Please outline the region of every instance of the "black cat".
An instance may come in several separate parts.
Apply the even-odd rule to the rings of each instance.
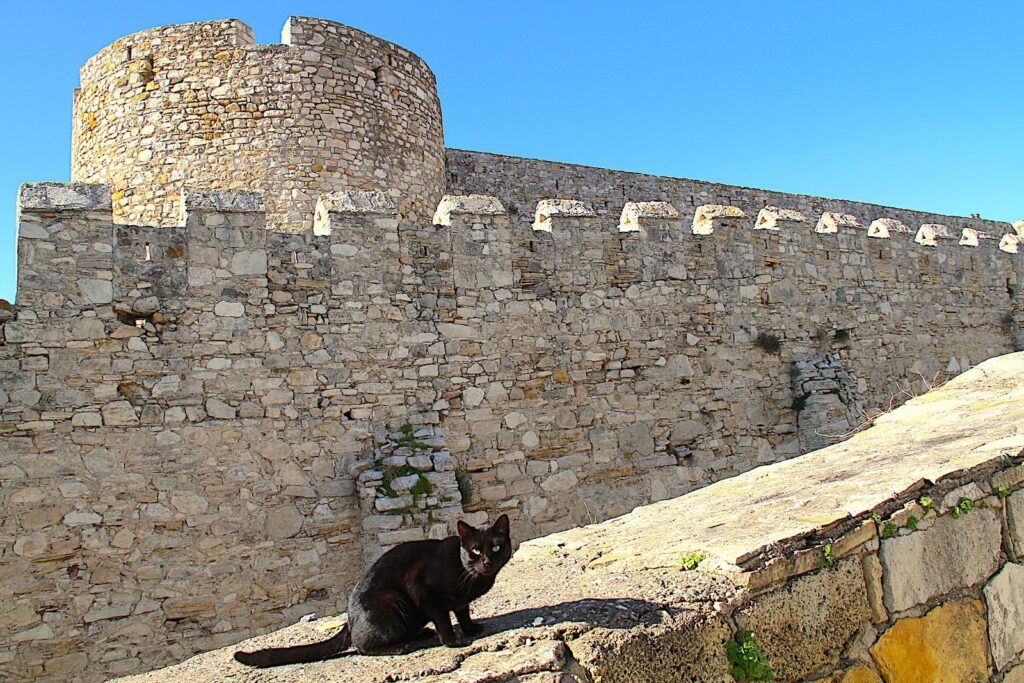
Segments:
[[[339,633],[328,640],[310,645],[234,653],[235,659],[243,664],[261,668],[296,663],[317,661],[342,656],[352,646],[359,654],[373,654],[422,637],[427,623],[432,622],[442,644],[455,648],[466,642],[455,634],[448,612],[454,612],[465,638],[469,638],[482,632],[482,627],[472,621],[468,604],[491,589],[497,573],[512,555],[508,516],[503,514],[488,529],[477,529],[461,521],[457,525],[458,535],[444,539],[407,542],[390,549],[377,560],[355,586],[349,598],[348,622]]]

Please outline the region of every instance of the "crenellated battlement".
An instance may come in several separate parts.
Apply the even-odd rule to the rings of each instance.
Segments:
[[[41,183],[24,185],[20,196],[19,302],[28,305],[59,301],[79,306],[103,306],[145,289],[217,298],[227,289],[241,291],[289,276],[270,274],[271,250],[285,250],[279,257],[289,269],[318,252],[326,261],[316,269],[328,296],[337,284],[349,295],[391,282],[388,291],[399,291],[395,273],[410,245],[403,247],[400,234],[425,230],[427,226],[403,225],[387,192],[349,191],[324,194],[317,201],[309,232],[285,238],[279,231],[267,230],[267,212],[260,192],[184,188],[179,201],[180,227],[163,229],[114,224],[111,195],[106,185]],[[773,234],[784,260],[840,248],[846,253],[872,259],[874,240],[899,242],[901,259],[940,248],[957,268],[1015,271],[1020,238],[1011,225],[999,236],[974,228],[963,228],[958,236],[946,225],[932,223],[910,226],[895,218],[874,218],[828,212],[812,217],[793,209],[766,206],[752,218],[736,206],[702,205],[688,215],[669,202],[627,201],[617,223],[593,210],[584,200],[539,200],[530,233],[518,234],[497,197],[448,195],[439,202],[433,221],[446,237],[430,247],[451,253],[455,288],[534,286],[541,278],[561,279],[558,270],[566,269],[568,282],[593,286],[685,279],[687,257],[707,238],[716,242],[715,252],[749,259],[739,245],[751,242],[755,233]],[[987,255],[984,262],[970,261],[974,252]]]

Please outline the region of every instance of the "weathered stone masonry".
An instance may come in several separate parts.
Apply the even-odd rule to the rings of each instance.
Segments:
[[[274,175],[253,179],[241,176],[165,177],[115,151],[105,166],[139,171],[97,184],[27,184],[20,199],[18,307],[0,321],[0,600],[0,668],[19,677],[89,678],[149,668],[289,622],[308,612],[339,612],[365,559],[404,539],[445,534],[460,514],[474,521],[508,511],[519,540],[601,519],[806,450],[810,439],[834,437],[857,426],[859,403],[866,412],[1021,343],[1019,227],[895,209],[448,150],[449,197],[414,180],[354,173],[326,186]],[[326,22],[292,19],[310,45],[358,32]],[[255,127],[246,146],[217,149],[240,169],[257,167],[244,154],[266,141]],[[199,52],[210,29],[244,36],[236,21],[194,27]],[[414,196],[437,207],[433,223],[405,204]],[[309,160],[306,147],[277,149],[298,168]],[[257,53],[292,55],[293,47],[223,57],[236,66]],[[143,34],[180,39],[193,29],[172,27]],[[286,188],[302,199],[282,210]],[[327,96],[343,85],[315,83]],[[196,179],[219,190],[189,188]],[[89,146],[76,136],[76,155]]]
[[[321,193],[346,189],[378,189],[392,194],[404,216],[428,219],[443,189],[444,150],[441,114],[434,75],[421,59],[401,47],[343,25],[315,18],[291,17],[282,31],[282,45],[256,45],[250,28],[238,20],[161,27],[126,36],[99,52],[84,65],[74,103],[72,181],[105,182],[112,188],[115,217],[119,222],[174,226],[182,187],[187,185],[226,189],[257,189],[264,193],[269,225],[280,231],[309,231],[313,207]]]

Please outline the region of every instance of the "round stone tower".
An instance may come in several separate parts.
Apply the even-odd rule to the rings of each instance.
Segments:
[[[404,218],[428,220],[444,190],[444,151],[442,119],[434,75],[424,61],[404,48],[337,23],[314,18],[290,17],[284,28],[280,45],[256,45],[250,27],[237,20],[166,26],[124,36],[85,63],[74,102],[72,181],[109,183],[117,222],[147,225],[178,225],[181,221],[180,193],[184,186],[263,191],[269,229],[296,232],[310,229],[316,200],[323,193],[341,190],[379,190],[391,194]]]

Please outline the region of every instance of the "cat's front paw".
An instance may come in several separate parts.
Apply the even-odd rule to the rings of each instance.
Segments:
[[[456,635],[448,637],[442,637],[441,640],[442,644],[450,648],[456,648],[465,646],[468,642],[467,640]]]

